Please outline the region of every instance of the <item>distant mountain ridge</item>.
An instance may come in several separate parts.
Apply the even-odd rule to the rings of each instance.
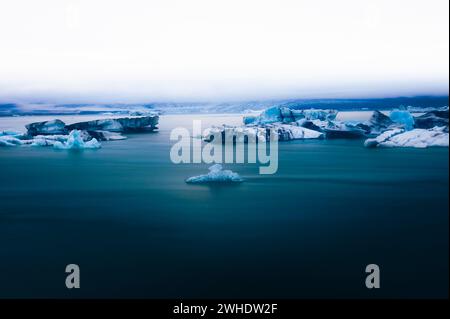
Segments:
[[[149,112],[153,111],[165,114],[200,113],[243,113],[251,111],[261,110],[273,106],[284,106],[294,109],[307,109],[311,108],[320,109],[355,110],[375,110],[373,109],[385,110],[402,107],[427,108],[437,108],[449,105],[449,96],[419,96],[417,97],[377,98],[367,99],[295,99],[252,101],[211,103],[205,102],[184,102],[179,103],[173,102],[159,102],[155,103],[129,104],[114,103],[108,104],[60,104],[38,103],[10,103],[0,104],[0,116],[29,115],[93,114],[110,113],[118,114],[141,113]]]

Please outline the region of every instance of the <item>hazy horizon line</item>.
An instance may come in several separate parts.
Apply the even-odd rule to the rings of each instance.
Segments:
[[[33,104],[38,105],[42,104],[65,105],[113,104],[121,105],[134,104],[167,104],[171,103],[176,104],[191,104],[195,103],[204,104],[238,103],[289,101],[329,101],[333,100],[337,101],[368,100],[383,100],[432,98],[437,99],[442,98],[442,99],[450,97],[449,93],[436,93],[434,94],[427,94],[407,95],[403,94],[395,95],[384,95],[378,96],[374,95],[360,96],[346,96],[332,97],[328,96],[306,97],[285,97],[263,98],[243,98],[239,99],[235,98],[225,99],[167,99],[143,99],[127,101],[119,99],[106,100],[97,98],[73,100],[69,99],[57,99],[53,98],[43,99],[22,99],[18,98],[8,99],[4,99],[0,98],[0,104]]]

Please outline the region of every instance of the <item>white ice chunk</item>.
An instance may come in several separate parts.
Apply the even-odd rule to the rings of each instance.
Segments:
[[[102,131],[103,136],[106,141],[110,141],[123,140],[127,139],[127,137],[122,135],[119,133],[106,131]]]
[[[260,142],[266,142],[266,129],[262,127],[250,127],[244,126],[236,127],[228,126],[222,125],[224,126],[215,126],[205,129],[203,136],[202,136],[205,141],[212,141],[216,143],[221,142],[234,140],[238,143],[243,143],[247,140],[248,141],[256,142],[257,140]]]
[[[283,124],[279,126],[275,126],[275,128],[280,127],[289,132],[290,134],[290,139],[316,139],[323,138],[324,134],[320,132],[305,128],[304,127],[285,124]]]
[[[23,141],[13,136],[9,135],[2,135],[4,136],[0,136],[0,146],[13,146],[22,145],[23,143]]]
[[[403,129],[398,128],[386,131],[374,138],[367,139],[364,144],[367,147],[375,147],[382,143],[386,142],[388,140],[395,135],[399,134],[404,132],[404,129]]]
[[[203,183],[223,183],[238,182],[242,182],[243,180],[238,174],[229,170],[223,170],[222,165],[216,164],[209,167],[209,173],[202,175],[191,177],[186,180],[186,183],[198,184]]]
[[[400,129],[396,129],[385,132],[376,138],[372,139],[366,140],[365,145],[367,147],[372,147],[376,146],[381,147],[412,147],[416,148],[439,147],[449,147],[449,133],[445,131],[447,127],[435,127],[431,129],[415,129],[408,131],[404,131]]]

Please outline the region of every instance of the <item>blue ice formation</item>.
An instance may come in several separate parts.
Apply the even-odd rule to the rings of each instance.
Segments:
[[[395,123],[403,125],[406,130],[412,130],[414,127],[414,118],[409,111],[401,110],[392,110],[389,116],[391,120]]]
[[[280,109],[279,107],[272,107],[266,109],[261,113],[257,119],[258,124],[267,124],[282,121]]]
[[[302,110],[298,110],[290,109],[286,107],[281,107],[275,106],[266,109],[258,116],[251,115],[247,116],[244,116],[243,121],[245,125],[251,124],[260,125],[270,124],[277,123],[283,123],[288,124],[302,119],[311,121],[312,120],[330,121],[335,119],[338,111],[332,110],[308,109]]]
[[[69,135],[66,142],[56,141],[53,145],[54,148],[59,149],[97,149],[101,147],[101,144],[94,138],[86,142],[83,139],[80,131],[78,130],[72,130]]]

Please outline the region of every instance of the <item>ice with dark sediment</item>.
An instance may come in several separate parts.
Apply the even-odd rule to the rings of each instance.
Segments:
[[[76,123],[67,125],[62,121],[58,119],[31,123],[26,125],[27,133],[11,131],[0,131],[0,146],[19,146],[23,145],[40,146],[53,146],[59,149],[71,149],[76,148],[80,149],[87,148],[96,148],[100,147],[99,141],[114,141],[128,138],[120,133],[125,132],[146,132],[156,130],[159,118],[157,114],[151,114],[146,116],[128,117],[109,119],[103,119]]]
[[[414,118],[414,127],[417,128],[429,129],[429,128],[446,126],[447,128],[449,125],[449,112],[448,107],[447,109],[439,110],[435,110],[427,112]]]
[[[347,139],[352,138],[367,139],[365,145],[369,147],[374,146],[398,147],[403,146],[422,147],[427,146],[449,146],[445,141],[445,135],[448,131],[448,109],[434,110],[415,117],[408,110],[398,109],[384,113],[377,110],[372,113],[370,119],[363,121],[342,121],[336,119],[337,112],[333,110],[294,110],[284,107],[272,107],[263,111],[258,115],[243,116],[244,126],[217,126],[207,129],[202,137],[206,141],[222,141],[231,139],[235,142],[247,142],[254,139],[258,142],[268,141],[269,135],[275,133],[280,141],[288,141],[300,139],[319,139],[324,138],[331,139],[338,138]],[[386,137],[390,140],[383,141]],[[422,131],[416,129],[427,129]],[[390,135],[400,135],[395,137]]]
[[[121,132],[146,131],[151,131],[156,130],[159,119],[159,115],[147,115],[149,116],[129,117],[110,119],[104,119],[82,122],[72,124],[65,126],[69,130],[74,130],[72,129],[91,131],[98,131]]]

